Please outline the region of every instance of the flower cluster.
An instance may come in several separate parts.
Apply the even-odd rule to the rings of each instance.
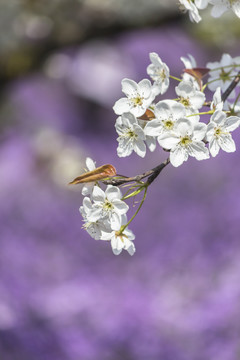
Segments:
[[[114,255],[119,255],[124,248],[131,255],[135,253],[134,234],[127,227],[137,214],[145,199],[148,187],[160,173],[165,166],[170,163],[175,167],[182,165],[189,157],[193,157],[199,161],[214,157],[222,150],[230,153],[237,149],[231,133],[240,126],[239,107],[238,100],[240,96],[238,92],[240,68],[240,57],[232,58],[229,54],[224,54],[219,62],[208,62],[204,68],[198,68],[194,56],[180,57],[185,67],[183,74],[178,78],[171,75],[168,67],[156,53],[150,53],[150,63],[146,70],[151,80],[145,78],[139,82],[126,78],[122,80],[122,91],[125,96],[117,100],[113,108],[117,116],[115,127],[118,137],[117,153],[119,157],[127,157],[134,152],[141,157],[145,156],[147,149],[154,151],[158,144],[169,156],[164,163],[145,173],[132,178],[117,175],[115,167],[111,165],[104,165],[96,168],[95,163],[88,157],[86,161],[88,172],[75,179],[72,184],[85,183],[82,192],[84,197],[80,212],[84,220],[84,228],[94,239],[110,241]],[[125,201],[140,194],[144,190],[144,194],[139,206],[129,222],[126,215],[129,208]],[[178,82],[175,87],[176,98],[156,100],[157,96],[161,96],[167,92],[171,79]],[[129,188],[123,196],[118,186],[129,183]],[[207,87],[213,94],[208,101],[206,98],[205,91]],[[198,6],[205,6],[207,2],[199,1]],[[208,80],[203,84],[203,78],[208,74]],[[103,191],[103,185],[107,188]]]
[[[135,251],[135,247],[132,241],[133,241],[135,237],[131,230],[126,227],[127,221],[126,214],[129,208],[125,202],[121,200],[122,196],[120,189],[116,186],[108,185],[105,191],[97,184],[91,187],[84,185],[82,193],[90,195],[84,197],[82,205],[79,210],[84,220],[84,226],[83,226],[90,236],[97,240],[105,240],[111,242],[113,253],[117,255],[120,254],[123,249],[127,250],[130,255],[133,255]],[[87,157],[86,164],[89,169],[89,164],[93,165],[93,160]],[[124,225],[124,229],[120,228]]]
[[[224,54],[219,62],[209,63],[205,66],[209,73],[208,86],[209,90],[216,91],[212,100],[212,108],[210,121],[208,125],[200,121],[200,110],[206,105],[206,99],[202,82],[194,72],[196,61],[190,54],[188,58],[180,58],[190,71],[190,74],[185,72],[175,88],[177,98],[174,100],[168,99],[155,102],[156,94],[162,94],[167,91],[169,84],[169,70],[156,53],[150,53],[150,59],[152,63],[147,67],[147,72],[152,80],[153,84],[146,78],[137,83],[129,79],[123,79],[122,84],[122,90],[126,97],[122,98],[116,102],[113,108],[118,117],[115,125],[118,136],[118,145],[117,152],[120,157],[129,156],[134,150],[141,158],[145,156],[147,146],[152,152],[155,148],[156,140],[163,149],[170,151],[170,161],[173,166],[178,167],[191,156],[199,160],[209,159],[210,154],[216,157],[216,143],[222,149],[227,152],[235,151],[230,132],[234,130],[239,126],[240,118],[236,116],[227,117],[223,110],[220,89],[225,91],[233,79],[237,75],[240,64],[240,58],[231,58],[229,54]],[[224,108],[231,106],[226,103]],[[213,102],[219,101],[216,106]],[[215,143],[215,152],[212,148]],[[151,117],[147,118],[150,112]]]
[[[216,18],[220,17],[225,12],[230,9],[239,17],[240,17],[240,1],[238,0],[179,0],[180,4],[180,9],[185,12],[188,11],[189,13],[190,20],[193,22],[197,22],[201,21],[201,17],[199,14],[199,10],[205,9],[208,5],[209,4],[213,6],[211,10],[211,15]]]

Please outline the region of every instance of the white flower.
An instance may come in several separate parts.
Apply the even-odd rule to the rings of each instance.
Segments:
[[[94,183],[95,182],[85,183],[82,189],[82,195],[86,196],[87,195],[91,194],[94,186],[96,184]],[[96,162],[95,162],[89,157],[87,157],[86,160],[86,166],[88,171],[93,171],[96,167]]]
[[[161,138],[165,133],[174,131],[176,122],[179,119],[184,117],[186,113],[185,107],[181,104],[173,100],[164,100],[157,103],[154,110],[156,118],[152,120],[147,123],[144,129],[145,134],[149,136]]]
[[[208,87],[211,91],[215,91],[219,86],[221,88],[222,92],[224,92],[230,84],[237,73],[236,69],[234,68],[235,62],[234,64],[234,59],[228,54],[223,54],[221,59],[220,62],[209,62],[206,66],[210,69],[208,83],[209,81]],[[235,96],[234,91],[230,94],[230,98]]]
[[[201,160],[209,158],[208,150],[205,146],[204,142],[202,141],[206,133],[206,124],[200,123],[194,124],[187,119],[182,118],[178,120],[175,127],[175,131],[172,133],[166,133],[162,138],[158,140],[160,145],[164,148],[170,150],[170,161],[172,165],[176,167],[180,166],[183,162],[187,160],[189,155],[196,158],[197,160]]]
[[[128,251],[128,253],[132,256],[135,252],[135,246],[133,242],[135,238],[135,236],[132,232],[132,231],[127,228],[126,228],[120,236],[119,231],[106,232],[102,232],[101,239],[102,240],[110,240],[111,242],[112,250],[115,255],[119,255],[122,251],[123,249]]]
[[[144,157],[146,153],[146,146],[144,142],[145,138],[144,132],[140,125],[138,124],[137,120],[133,114],[129,113],[124,113],[122,116],[117,118],[115,126],[117,132],[119,136],[117,140],[119,144],[117,149],[118,157],[124,157],[129,156],[134,150],[140,157]]]
[[[83,204],[79,209],[80,212],[83,217],[85,224],[84,222],[83,228],[88,232],[90,236],[96,240],[99,240],[101,237],[102,231],[111,231],[110,222],[104,219],[100,219],[96,221],[89,221],[89,217],[90,217],[93,210],[93,206],[90,199],[86,196],[83,200]]]
[[[186,10],[184,11],[189,11],[189,16],[191,21],[193,22],[197,22],[197,23],[201,20],[201,16],[199,14],[197,6],[196,6],[192,0],[179,0],[179,1],[182,6],[180,6],[180,8]]]
[[[239,17],[240,17],[240,0],[210,0],[209,3],[213,5],[213,7],[211,11],[211,15],[214,17],[218,18],[219,17],[225,12],[230,9],[232,9],[235,14]]]
[[[240,124],[240,118],[236,116],[227,117],[225,113],[221,111],[216,111],[212,116],[209,123],[207,127],[206,139],[209,143],[209,149],[212,156],[215,157],[219,153],[220,147],[223,151],[228,152],[234,152],[236,149],[235,143],[231,136],[230,132],[236,129]]]
[[[153,91],[155,95],[164,94],[167,90],[169,86],[169,70],[168,66],[164,63],[162,61],[158,54],[154,52],[153,52],[149,54],[152,64],[150,64],[147,68],[147,72],[148,74],[154,82],[153,87]]]
[[[215,92],[213,96],[213,101],[212,101],[210,106],[211,110],[215,110],[214,111],[218,110],[222,110],[223,108],[223,102],[221,96],[221,89],[222,88],[218,87]]]
[[[108,185],[105,193],[99,186],[94,186],[92,194],[93,205],[87,217],[89,222],[95,222],[101,219],[105,219],[110,221],[110,225],[112,230],[117,230],[121,227],[123,219],[122,215],[126,214],[129,208],[125,202],[121,200],[122,195],[120,190],[117,186]]]
[[[144,79],[137,83],[135,81],[128,79],[122,79],[122,90],[127,97],[119,99],[114,105],[113,109],[117,115],[122,115],[123,113],[130,112],[137,117],[141,116],[145,113],[146,109],[150,106],[155,96],[152,91],[152,87],[151,83],[148,79]]]
[[[175,89],[176,92],[180,99],[178,100],[185,106],[186,110],[186,114],[189,115],[197,113],[198,111],[203,105],[205,101],[205,94],[200,91],[196,90],[191,82],[185,81],[183,81],[179,83],[179,84]],[[199,116],[197,115],[191,117],[191,121],[195,121],[195,122],[199,120]]]
[[[196,61],[194,57],[190,54],[188,54],[188,58],[186,57],[180,57],[180,59],[183,63],[185,67],[185,69],[192,69],[197,67]],[[198,82],[195,77],[185,72],[184,72],[182,76],[182,79],[185,81],[190,81],[195,89],[198,90],[200,90],[200,87]]]

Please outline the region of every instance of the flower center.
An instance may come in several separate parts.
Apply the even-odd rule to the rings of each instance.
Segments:
[[[223,133],[222,129],[218,127],[216,128],[215,129],[215,136],[218,137]]]
[[[224,69],[222,69],[220,75],[220,79],[224,82],[231,80],[231,79],[230,75],[231,71],[227,72],[224,71]]]
[[[134,98],[131,98],[131,102],[133,103],[134,107],[140,106],[143,105],[143,99],[145,98],[138,96]]]
[[[165,80],[166,76],[165,70],[163,69],[157,68],[159,69],[156,69],[154,76],[154,80],[157,80],[155,81],[159,80],[159,78],[163,81]]]
[[[172,130],[174,125],[173,121],[170,119],[163,121],[164,127],[168,130]]]
[[[136,138],[137,136],[135,132],[133,130],[129,129],[128,130],[126,134],[127,137],[132,138]]]
[[[185,98],[181,97],[180,99],[180,103],[182,103],[185,107],[189,107],[190,105],[190,103],[189,98]]]
[[[104,205],[103,206],[104,210],[109,211],[111,211],[113,208],[113,206],[111,202],[107,199],[106,198]]]
[[[180,141],[180,143],[182,146],[187,147],[192,141],[188,135],[187,135],[183,137],[182,137]]]

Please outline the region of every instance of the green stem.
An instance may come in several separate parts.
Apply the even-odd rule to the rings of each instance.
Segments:
[[[180,82],[182,81],[183,80],[174,76],[170,75],[169,77],[179,82]]]
[[[149,186],[145,184],[142,188],[146,188],[144,190],[144,194],[139,206],[136,212],[135,213],[128,222],[127,224],[122,226],[120,230],[120,234],[123,233],[123,232],[127,227],[133,220],[136,216],[140,210],[146,198],[147,191],[148,187]]]

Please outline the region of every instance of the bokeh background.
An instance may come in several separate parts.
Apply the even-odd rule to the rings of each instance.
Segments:
[[[189,53],[196,57],[199,66],[204,66],[207,61],[219,61],[222,53],[227,52],[234,56],[239,55],[240,33],[239,19],[230,13],[217,20],[211,18],[207,9],[204,13],[204,21],[198,24],[191,24],[187,15],[180,14],[175,0],[0,0],[0,312],[0,360],[235,360],[240,357],[240,148],[233,154],[220,153],[216,158],[201,162],[191,159],[179,168],[167,167],[151,187],[145,205],[131,226],[136,236],[136,253],[132,258],[126,252],[114,257],[108,243],[91,239],[82,229],[82,220],[78,210],[82,200],[81,187],[70,187],[66,184],[83,171],[86,156],[92,157],[99,165],[110,163],[115,165],[119,174],[134,175],[156,166],[167,156],[159,149],[142,159],[134,155],[123,160],[116,157],[115,115],[111,107],[121,95],[121,78],[128,77],[138,81],[146,76],[146,67],[149,63],[149,52],[156,51],[168,65],[173,75],[180,76],[183,66],[179,58]],[[174,96],[174,80],[166,97]],[[239,145],[240,133],[236,131],[233,137]]]

